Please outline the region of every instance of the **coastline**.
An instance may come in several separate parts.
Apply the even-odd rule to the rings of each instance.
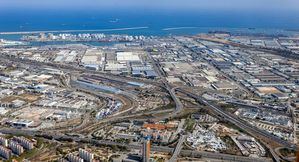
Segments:
[[[28,31],[12,32],[0,32],[0,35],[7,35],[24,34],[31,34],[48,33],[67,33],[84,32],[102,32],[117,31],[134,30],[144,29],[148,29],[150,27],[144,26],[142,27],[135,27],[121,28],[105,29],[86,30],[50,30],[46,31],[48,30],[42,31]]]

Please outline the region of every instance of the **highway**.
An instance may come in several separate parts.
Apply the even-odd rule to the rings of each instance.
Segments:
[[[42,67],[47,67],[47,66],[67,72],[71,74],[75,72],[87,73],[100,75],[101,77],[121,82],[127,82],[131,81],[136,82],[158,86],[164,88],[168,91],[176,105],[176,111],[172,114],[175,115],[182,110],[183,106],[183,105],[178,98],[175,93],[175,88],[172,88],[168,83],[166,79],[162,75],[162,83],[155,81],[144,79],[131,78],[123,76],[111,74],[112,73],[107,73],[99,71],[90,70],[85,68],[76,67],[72,65],[62,64],[58,64],[47,62],[42,62],[25,59],[15,58],[17,57],[12,56],[12,57],[4,55],[0,55],[0,58],[3,59],[11,61],[15,63],[26,64],[27,66],[30,65],[40,69]],[[160,74],[160,69],[156,65],[154,60],[150,57],[154,63],[154,67],[157,72],[158,69],[158,74]]]
[[[176,95],[175,92],[176,88],[171,88],[169,84],[166,82],[164,82],[165,86],[165,87],[168,91],[171,97],[174,101],[176,106],[175,108],[175,112],[174,113],[176,114],[180,112],[183,108],[183,105],[180,100]]]
[[[181,89],[177,89],[178,91],[190,96],[191,97],[196,99],[200,102],[208,106],[214,110],[214,112],[215,112],[223,117],[227,120],[228,120],[235,125],[260,135],[267,137],[281,145],[287,147],[291,146],[292,144],[273,135],[265,131],[258,129],[255,127],[248,124],[244,121],[236,117],[229,113],[222,110],[222,109],[215,106],[206,100],[202,97],[187,91]]]
[[[19,135],[37,136],[41,137],[41,135],[43,135],[48,138],[52,137],[52,140],[63,140],[61,139],[74,141],[80,143],[87,143],[95,145],[104,145],[125,147],[129,149],[136,149],[141,150],[142,146],[142,144],[134,144],[120,143],[111,141],[103,140],[98,140],[90,138],[85,137],[73,136],[69,136],[62,134],[54,134],[49,132],[45,132],[42,134],[35,131],[27,130],[14,129],[10,129],[2,128],[4,129],[0,129],[0,133],[6,134]],[[214,159],[231,161],[240,162],[270,162],[271,160],[272,159],[264,158],[260,158],[248,157],[232,155],[219,153],[215,153],[202,151],[188,150],[181,150],[181,152],[178,148],[177,154],[184,156],[202,158],[207,158]],[[151,150],[155,152],[159,152],[170,153],[176,152],[173,148],[162,146],[151,146]],[[183,136],[181,141],[184,141]]]
[[[78,89],[83,92],[93,94],[93,95],[105,98],[110,98],[114,100],[118,100],[122,102],[123,106],[119,111],[112,114],[107,118],[101,120],[87,126],[78,131],[83,132],[81,131],[89,130],[92,128],[97,127],[97,126],[102,124],[105,121],[115,121],[120,119],[116,116],[124,117],[123,115],[128,112],[136,108],[137,106],[137,104],[134,99],[129,96],[116,95],[108,94],[97,91],[95,91],[89,87],[83,86],[84,85],[79,85],[74,82],[75,83],[71,84],[74,88]]]
[[[11,61],[14,63],[24,64],[27,66],[32,66],[38,69],[49,67],[63,71],[71,74],[75,72],[76,73],[83,73],[96,74],[102,77],[113,80],[124,82],[130,82],[128,81],[134,82],[138,82],[146,84],[154,85],[159,86],[164,86],[164,85],[158,82],[151,80],[147,79],[143,79],[128,77],[114,74],[106,72],[92,70],[81,67],[76,66],[68,64],[62,64],[47,62],[43,62],[25,59],[16,58],[15,56],[7,56],[3,54],[0,54],[1,61],[8,60],[6,61]]]
[[[239,127],[249,133],[255,137],[260,138],[259,136],[270,139],[272,141],[282,146],[286,147],[290,147],[292,145],[290,143],[279,138],[265,131],[259,129],[238,118],[227,112],[226,112],[210,103],[200,96],[190,92],[180,89],[182,88],[171,87],[167,81],[164,76],[161,76],[162,84],[158,82],[147,80],[143,80],[105,73],[72,66],[73,65],[65,65],[27,60],[11,57],[4,57],[5,59],[22,64],[31,65],[38,68],[42,67],[49,66],[63,70],[71,73],[75,71],[97,74],[109,79],[115,80],[128,81],[134,81],[149,84],[160,86],[165,88],[169,93],[176,105],[175,110],[168,116],[174,116],[183,110],[183,105],[175,93],[177,91],[186,94],[211,108],[214,112],[222,117],[226,120]],[[264,159],[253,158],[238,156],[215,153],[202,152],[189,150],[182,150],[183,137],[181,137],[177,145],[176,150],[168,147],[157,147],[153,146],[151,150],[155,151],[172,153],[175,155],[169,160],[176,160],[178,155],[182,154],[185,155],[194,155],[209,158],[215,158],[224,160],[237,161],[243,161],[247,162],[252,161],[268,161]],[[97,140],[89,138],[72,137],[61,134],[55,134],[51,135],[54,139],[69,138],[75,141],[80,142],[84,142],[96,144],[107,145],[111,145],[122,146],[135,149],[141,149],[142,146],[140,145],[125,144],[102,140]],[[24,134],[32,136],[38,135],[39,133],[32,131],[21,130],[7,129],[1,129],[0,132],[10,134]],[[270,150],[273,150],[269,148],[270,151],[273,155],[274,159],[280,159]],[[157,66],[153,66],[157,69],[162,70]],[[155,65],[157,65],[153,59]]]
[[[229,45],[233,47],[236,47],[245,49],[249,49],[254,51],[258,51],[267,53],[284,57],[286,58],[299,59],[298,54],[295,53],[289,50],[280,48],[280,49],[271,48],[259,46],[250,45],[240,44],[242,43],[233,42],[228,40],[216,39],[207,37],[203,37],[199,36],[194,38],[205,41],[208,41],[225,45]]]
[[[195,99],[199,102],[209,107],[213,110],[213,112],[222,117],[226,120],[245,131],[258,139],[260,139],[260,137],[271,140],[273,142],[281,146],[288,148],[294,148],[293,144],[290,143],[282,139],[263,130],[259,129],[240,119],[227,112],[226,112],[214,105],[209,102],[202,97],[195,94],[181,89],[177,89],[178,91],[187,95]],[[278,157],[271,147],[266,143],[264,143],[268,148],[273,157],[276,161],[280,161],[281,160],[280,157]]]
[[[168,92],[175,103],[176,107],[175,106],[175,110],[172,114],[172,115],[176,115],[178,113],[183,109],[183,105],[177,96],[176,97],[175,90],[176,89],[175,87],[171,87],[165,77],[166,75],[163,70],[162,70],[160,65],[159,62],[158,62],[152,57],[150,53],[147,53],[148,57],[151,61],[153,67],[155,71],[159,76],[162,80],[162,82],[164,85],[164,87]]]
[[[169,160],[169,162],[176,162],[177,160],[177,158],[181,151],[183,146],[182,146],[184,142],[186,139],[186,135],[181,135],[181,136],[172,155],[172,156]]]

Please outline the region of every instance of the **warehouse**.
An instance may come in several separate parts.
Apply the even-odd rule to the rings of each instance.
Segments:
[[[140,59],[138,55],[138,54],[131,52],[117,52],[117,61],[120,62],[136,61],[140,61]]]

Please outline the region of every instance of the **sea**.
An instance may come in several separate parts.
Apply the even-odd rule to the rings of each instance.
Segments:
[[[185,11],[179,12],[175,11],[147,11],[135,9],[136,10],[101,10],[103,9],[89,11],[86,9],[84,10],[69,11],[53,10],[28,10],[24,11],[18,10],[15,11],[11,10],[0,11],[0,33],[7,32],[40,31],[67,31],[72,30],[72,33],[93,33],[116,34],[155,36],[182,35],[191,35],[213,31],[225,31],[235,33],[252,33],[275,34],[289,35],[298,34],[299,30],[299,14],[293,12],[245,11],[244,12],[238,11],[220,10],[222,11],[212,10]],[[19,34],[9,34],[0,34],[0,39],[17,40],[23,35]]]

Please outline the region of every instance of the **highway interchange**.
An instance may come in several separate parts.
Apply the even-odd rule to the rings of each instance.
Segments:
[[[5,59],[17,63],[30,65],[32,67],[49,67],[58,68],[63,71],[70,74],[75,73],[95,73],[105,78],[110,79],[114,79],[125,82],[130,81],[138,82],[146,84],[150,84],[161,87],[168,91],[169,94],[176,105],[175,110],[171,113],[159,119],[165,119],[171,116],[175,116],[183,110],[183,105],[178,97],[177,98],[176,92],[179,92],[185,94],[190,97],[196,99],[200,103],[206,106],[211,109],[214,113],[218,115],[222,118],[235,125],[260,140],[267,146],[271,142],[275,143],[283,147],[290,148],[296,148],[288,142],[281,139],[265,131],[259,129],[253,126],[225,111],[206,100],[202,97],[181,88],[173,87],[168,83],[162,74],[159,64],[153,60],[152,61],[156,71],[161,71],[157,73],[159,73],[162,81],[162,83],[144,79],[129,78],[127,77],[101,72],[95,72],[95,71],[82,68],[77,68],[70,65],[66,65],[50,63],[43,63],[35,61],[24,60],[17,58],[11,57],[1,56],[1,59]],[[152,147],[152,151],[159,151],[163,152],[174,153],[170,161],[175,161],[178,155],[182,154],[187,155],[196,155],[207,158],[215,158],[224,160],[241,161],[269,161],[269,159],[265,159],[253,158],[214,153],[203,152],[188,150],[182,150],[183,142],[185,138],[185,135],[181,135],[176,148],[175,149],[167,147]],[[54,139],[57,140],[64,138],[70,138],[74,141],[81,142],[87,142],[95,144],[108,145],[125,146],[129,148],[135,149],[139,149],[142,147],[138,145],[130,145],[108,141],[97,140],[89,137],[71,137],[64,134],[52,134],[49,132],[46,133]],[[41,135],[40,132],[31,131],[16,129],[1,129],[0,132],[7,134],[23,134],[32,136]],[[274,160],[279,161],[281,160],[273,150],[270,146],[268,148]],[[117,117],[111,120],[122,119]],[[263,141],[261,140],[267,139],[267,142]],[[110,119],[106,120],[110,122]]]

